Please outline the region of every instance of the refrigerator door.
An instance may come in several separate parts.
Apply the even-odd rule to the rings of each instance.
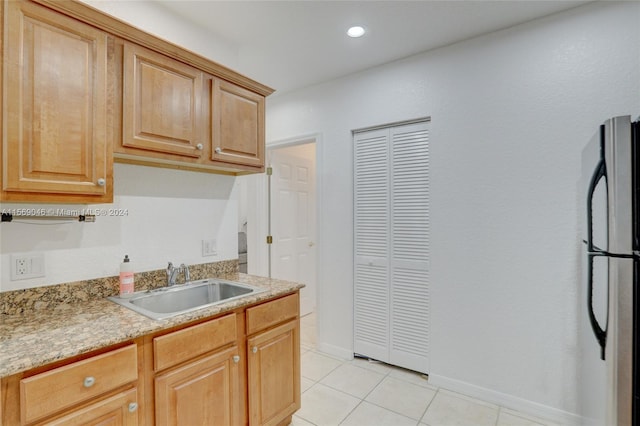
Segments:
[[[586,251],[583,271],[584,284],[581,288],[580,342],[582,351],[580,382],[578,386],[581,409],[585,424],[631,426],[632,422],[633,332],[634,261],[633,254],[633,170],[630,116],[609,119],[583,153],[583,179],[585,186],[587,217],[583,227]]]
[[[632,426],[633,348],[633,309],[634,259],[632,258],[634,237],[633,216],[633,155],[631,135],[631,121],[629,116],[612,118],[605,123],[604,145],[608,176],[609,244],[610,261],[609,276],[609,312],[606,355],[607,361],[607,384],[610,392],[607,407],[607,424],[622,426]]]

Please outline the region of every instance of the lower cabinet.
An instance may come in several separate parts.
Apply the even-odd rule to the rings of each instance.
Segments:
[[[192,325],[143,336],[125,346],[68,362],[62,362],[50,369],[44,367],[3,378],[0,382],[0,426],[29,425],[171,425],[180,426],[203,425],[289,425],[292,416],[300,407],[300,359],[299,294],[295,293]]]
[[[155,424],[160,426],[171,425],[179,426],[184,425],[237,425],[243,422],[241,407],[241,358],[236,341],[243,336],[238,333],[238,321],[243,319],[242,313],[231,313],[221,317],[152,338],[153,352],[153,369],[155,373],[153,383]]]
[[[217,352],[157,376],[155,380],[155,402],[156,424],[160,426],[167,425],[237,425],[240,417],[240,406],[238,402],[240,395],[239,381],[240,377],[238,365],[240,359],[237,346]]]
[[[260,333],[247,340],[249,350],[248,359],[248,369],[250,425],[277,425],[283,423],[287,424],[292,414],[300,408],[300,353],[298,320],[293,320],[268,331]]]
[[[295,293],[263,304],[248,308],[246,312],[248,381],[248,400],[249,422],[250,426],[265,425],[289,425],[292,416],[300,407],[301,396],[300,387],[300,359],[299,294]]]

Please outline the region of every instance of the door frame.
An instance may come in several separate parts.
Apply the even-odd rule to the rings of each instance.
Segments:
[[[322,298],[321,284],[323,276],[321,265],[323,256],[323,236],[322,231],[323,227],[321,211],[323,196],[323,185],[321,172],[323,163],[323,149],[322,134],[314,133],[268,142],[266,146],[265,165],[269,166],[270,155],[272,150],[311,143],[315,143],[316,153],[315,157],[316,213],[316,251],[315,255],[316,267],[316,289],[315,293],[316,309],[316,315],[323,311],[324,304]],[[248,236],[248,252],[258,254],[249,262],[251,270],[251,261],[256,263],[258,269],[252,269],[257,274],[268,276],[268,247],[266,243],[267,229],[267,212],[268,206],[267,179],[263,179],[258,186],[255,199],[259,208],[254,210],[255,217],[251,218],[257,226],[252,236]],[[321,329],[318,324],[317,334],[321,336]]]

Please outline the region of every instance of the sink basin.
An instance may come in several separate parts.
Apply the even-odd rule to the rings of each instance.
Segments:
[[[134,293],[131,298],[121,298],[117,296],[107,298],[112,301],[135,311],[156,320],[168,318],[180,314],[230,301],[246,295],[256,294],[265,290],[263,289],[245,284],[215,279],[204,279],[185,284]]]

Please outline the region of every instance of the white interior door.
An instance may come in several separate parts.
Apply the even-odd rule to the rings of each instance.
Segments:
[[[316,300],[316,260],[315,233],[316,225],[315,165],[314,159],[297,155],[288,148],[271,150],[270,160],[273,173],[271,181],[272,189],[272,234],[273,238],[272,249],[272,277],[304,283],[306,287],[301,290],[301,315],[305,315],[315,310]]]

